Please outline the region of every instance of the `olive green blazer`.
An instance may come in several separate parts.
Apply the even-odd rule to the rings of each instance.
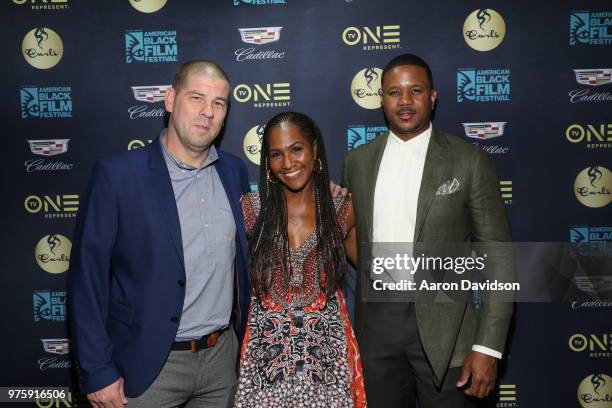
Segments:
[[[463,140],[454,136],[434,130],[428,147],[418,200],[414,242],[463,242],[468,241],[501,242],[510,240],[510,233],[504,205],[502,201],[494,165],[486,153]],[[418,329],[426,354],[433,368],[435,382],[439,383],[449,367],[461,366],[474,343],[503,353],[513,306],[510,302],[492,302],[490,298],[484,297],[479,311],[467,298],[464,302],[429,303],[416,301],[415,310]],[[350,191],[355,212],[358,246],[363,242],[372,242],[374,194],[378,171],[389,134],[382,134],[373,141],[349,152],[344,163],[343,182]],[[362,335],[368,300],[366,285],[370,284],[369,272],[360,257],[356,296],[356,319],[355,324],[358,340]],[[461,187],[453,194],[435,195],[440,186],[455,178]],[[506,277],[511,275],[511,265],[500,264],[496,273]],[[399,189],[402,180],[397,180]]]

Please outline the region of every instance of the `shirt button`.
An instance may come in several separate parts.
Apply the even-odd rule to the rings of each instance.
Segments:
[[[204,197],[203,199],[202,197],[200,201],[202,202],[200,203],[202,203],[206,202],[205,201]]]
[[[183,287],[185,286],[185,282],[182,280],[178,280],[177,282],[179,286]]]
[[[170,319],[171,322],[175,323],[179,321],[179,318],[176,316],[172,316]]]
[[[205,227],[208,228],[209,226],[209,224],[205,224]]]

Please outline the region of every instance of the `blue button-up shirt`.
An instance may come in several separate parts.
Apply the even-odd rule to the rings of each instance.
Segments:
[[[229,325],[233,302],[233,291],[236,227],[231,208],[224,188],[214,165],[218,157],[215,147],[211,146],[206,160],[200,168],[196,168],[180,161],[169,152],[166,146],[166,136],[164,131],[161,136],[161,145],[170,176],[178,210],[184,255],[186,278],[185,287],[186,291],[182,314],[176,338],[177,341],[193,340]]]

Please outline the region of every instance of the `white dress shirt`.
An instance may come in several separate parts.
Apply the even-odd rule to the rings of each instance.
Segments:
[[[428,146],[431,138],[432,130],[431,122],[429,128],[419,135],[407,141],[402,140],[390,131],[379,168],[374,194],[373,237],[374,243],[414,243],[416,225],[417,205]],[[471,350],[479,352],[501,359],[502,353],[480,345],[473,345]],[[403,279],[409,277],[404,274]],[[393,280],[399,280],[395,276]]]

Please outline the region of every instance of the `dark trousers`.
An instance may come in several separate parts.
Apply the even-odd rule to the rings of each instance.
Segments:
[[[415,408],[417,399],[420,408],[452,408],[475,407],[473,400],[454,387],[461,374],[461,367],[449,369],[440,387],[436,387],[433,381],[433,372],[425,354],[418,332],[414,310],[414,304],[405,302],[389,303],[368,303],[364,328],[359,338],[367,398],[369,408]]]

